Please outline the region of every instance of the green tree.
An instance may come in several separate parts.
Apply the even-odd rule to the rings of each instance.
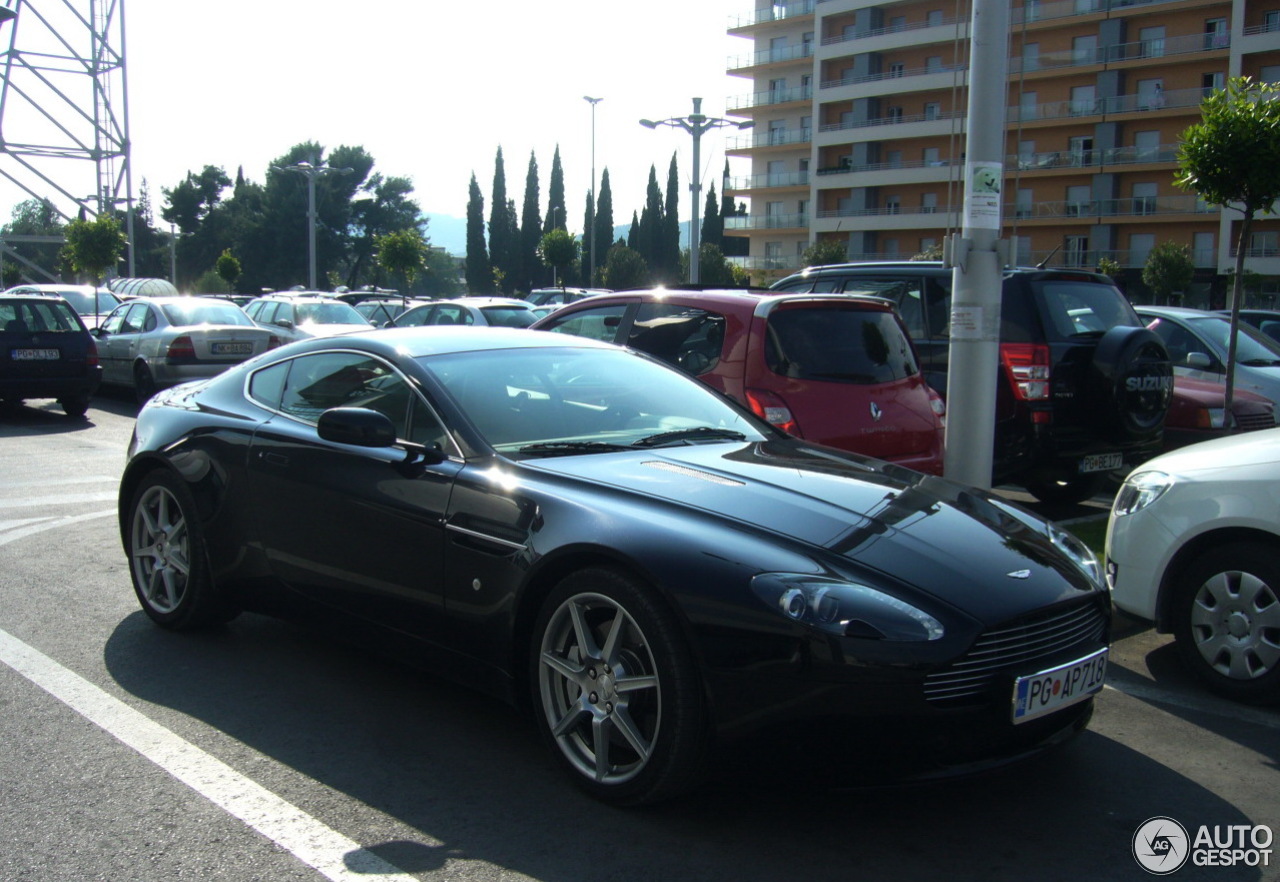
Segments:
[[[74,270],[87,274],[95,286],[100,284],[106,272],[117,265],[124,251],[126,239],[116,218],[105,213],[92,220],[74,220],[67,224],[65,230],[66,244],[63,252],[66,260]]]
[[[595,209],[591,194],[589,190],[585,195],[583,230],[584,230],[581,240],[581,274],[580,283],[586,286],[593,285],[593,273],[590,265],[591,249],[591,243],[595,233]]]
[[[1157,304],[1167,304],[1171,302],[1173,294],[1185,291],[1190,284],[1194,275],[1194,265],[1187,246],[1165,240],[1155,247],[1149,254],[1142,270],[1142,280],[1152,291]]]
[[[709,189],[705,201],[702,222],[700,232],[700,243],[718,246],[718,248],[722,246],[724,223],[719,211],[719,203],[714,184]]]
[[[738,283],[734,272],[734,268],[728,261],[718,245],[710,243],[701,243],[699,248],[700,254],[700,284],[722,286],[732,286]]]
[[[411,287],[418,271],[424,267],[427,245],[417,228],[408,228],[378,236],[375,241],[376,247],[376,258],[380,266],[394,276],[398,276],[403,279],[403,291],[407,293]]]
[[[1187,128],[1181,135],[1175,184],[1198,194],[1208,203],[1241,211],[1242,219],[1239,228],[1233,286],[1228,296],[1231,318],[1226,374],[1225,409],[1230,413],[1233,399],[1234,373],[1244,261],[1254,216],[1260,211],[1269,213],[1280,192],[1280,85],[1254,82],[1250,77],[1232,77],[1223,90],[1215,90],[1201,102],[1202,121]]]
[[[590,277],[593,285],[597,275],[601,274],[608,250],[611,246],[613,241],[614,218],[610,179],[607,167],[602,171],[593,220],[593,233],[596,244],[596,265],[593,269]]]
[[[513,226],[506,189],[504,160],[500,145],[496,151],[492,189],[490,194],[491,202],[489,221],[489,260],[494,271],[493,275],[502,293],[512,293],[518,273],[513,272],[517,246],[510,233]]]
[[[576,238],[564,229],[555,228],[543,235],[539,248],[539,256],[546,265],[553,268],[556,274],[555,281],[562,285],[567,274],[579,255],[579,244]]]
[[[567,229],[567,220],[563,174],[558,145],[554,154],[548,192],[548,209],[543,228],[544,233],[556,228]]]
[[[1098,259],[1096,271],[1111,278],[1113,282],[1117,280],[1122,270],[1122,268],[1119,262],[1109,257],[1104,256]]]
[[[537,252],[543,231],[539,207],[540,201],[540,192],[538,176],[538,167],[535,154],[531,150],[526,177],[524,199],[520,219],[519,244],[519,254],[520,276],[517,287],[524,291],[530,291],[544,283],[544,268],[539,259]]]
[[[6,244],[16,256],[10,256],[17,264],[11,272],[19,272],[19,282],[24,268],[29,279],[41,281],[56,281],[56,269],[58,265],[64,231],[64,219],[49,199],[30,199],[19,202],[12,208],[10,221],[0,231],[6,239]],[[18,236],[46,238],[59,241],[39,242],[14,242],[9,238]]]
[[[623,245],[615,245],[609,249],[603,270],[603,284],[615,290],[623,290],[646,286],[651,282],[649,269],[642,255],[637,251]]]
[[[232,253],[230,249],[224,249],[217,261],[215,267],[219,277],[227,284],[227,293],[234,293],[234,284],[241,274],[242,270],[241,263]]]
[[[681,273],[681,226],[679,220],[679,178],[676,153],[673,154],[669,167],[663,212],[664,221],[661,242],[661,256],[662,269],[668,282],[678,282],[688,277],[686,273]]]
[[[827,238],[814,241],[801,255],[801,263],[805,268],[815,266],[845,262],[847,258],[847,248],[846,243],[838,239]]]
[[[493,279],[492,266],[486,246],[484,222],[484,201],[473,172],[469,187],[469,199],[467,209],[465,281],[469,292],[479,294],[491,293],[493,289]]]

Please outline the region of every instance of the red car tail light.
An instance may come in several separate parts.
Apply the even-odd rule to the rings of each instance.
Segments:
[[[100,360],[96,344],[91,338],[88,342],[86,354],[86,363],[89,368],[97,368],[100,364]]]
[[[196,355],[192,338],[188,335],[181,335],[173,340],[169,345],[166,356],[169,361],[189,360],[195,359]]]
[[[1021,344],[1004,344],[1000,346],[1001,362],[1008,375],[1016,398],[1021,401],[1047,401],[1050,396],[1050,356],[1049,347],[1044,345]]]
[[[749,406],[754,413],[776,427],[791,434],[800,436],[798,425],[789,408],[779,396],[772,392],[748,389],[745,393]]]
[[[283,342],[281,338],[275,335],[271,335],[268,340],[267,349],[270,350],[282,346]]]

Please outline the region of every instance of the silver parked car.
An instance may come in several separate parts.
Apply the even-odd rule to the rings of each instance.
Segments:
[[[501,297],[474,296],[458,299],[433,302],[409,309],[395,319],[394,326],[401,327],[436,325],[491,326],[522,328],[531,326],[540,316],[533,311],[533,305],[525,300]]]
[[[180,296],[135,298],[118,306],[93,333],[97,337],[104,383],[134,388],[139,401],[144,401],[159,389],[187,381],[209,378],[240,362],[280,345],[283,341],[280,335],[256,326],[237,305],[222,299]]]
[[[98,327],[109,313],[122,302],[121,298],[106,288],[84,285],[54,283],[52,284],[22,284],[6,290],[4,294],[35,294],[59,296],[66,300],[90,330]]]
[[[1217,313],[1188,308],[1153,306],[1135,306],[1137,314],[1165,343],[1176,375],[1220,383],[1225,377],[1230,325],[1230,317]],[[1245,322],[1240,323],[1237,341],[1235,379],[1235,387],[1260,395],[1274,403],[1280,404],[1280,344]]]
[[[350,305],[322,292],[277,292],[254,299],[244,307],[246,314],[259,326],[277,333],[285,342],[357,331],[366,331],[373,325]]]

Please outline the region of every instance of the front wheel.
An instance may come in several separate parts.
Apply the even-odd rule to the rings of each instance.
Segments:
[[[167,472],[157,471],[147,476],[134,492],[125,524],[125,542],[129,555],[130,571],[135,592],[145,613],[157,624],[173,630],[191,630],[227,621],[238,611],[218,591],[212,581],[194,499],[180,479]]]
[[[1174,585],[1173,608],[1175,643],[1184,662],[1213,691],[1237,701],[1258,704],[1280,702],[1280,567],[1275,563],[1273,551],[1258,544],[1238,542],[1210,550],[1191,562]]]
[[[650,803],[675,796],[693,786],[701,773],[707,738],[707,713],[695,664],[673,613],[648,589],[628,575],[612,569],[589,568],[566,577],[548,596],[537,619],[530,659],[532,697],[538,725],[554,756],[580,787],[605,802],[623,806]]]

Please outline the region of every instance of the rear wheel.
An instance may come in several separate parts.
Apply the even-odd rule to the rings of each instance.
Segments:
[[[694,785],[700,773],[707,739],[707,715],[695,663],[671,611],[651,591],[626,574],[612,569],[590,568],[568,576],[550,593],[538,617],[530,660],[532,696],[539,727],[553,754],[580,787],[603,801],[621,805],[651,803],[676,795]]]
[[[79,395],[65,397],[59,400],[60,405],[69,417],[78,418],[83,417],[87,412],[89,405],[89,396],[85,395]]]
[[[148,367],[143,362],[134,366],[134,383],[136,399],[139,405],[145,404],[156,392],[157,388],[153,377]]]
[[[201,524],[197,518],[195,501],[182,481],[168,472],[156,471],[147,476],[134,493],[125,525],[125,539],[134,589],[144,611],[157,624],[173,630],[191,630],[230,620],[238,610],[216,589],[210,574]]]
[[[1174,584],[1173,621],[1177,648],[1184,662],[1210,689],[1229,698],[1250,703],[1272,703],[1280,701],[1280,566],[1275,562],[1273,550],[1256,543],[1238,542],[1210,550],[1191,562]]]

